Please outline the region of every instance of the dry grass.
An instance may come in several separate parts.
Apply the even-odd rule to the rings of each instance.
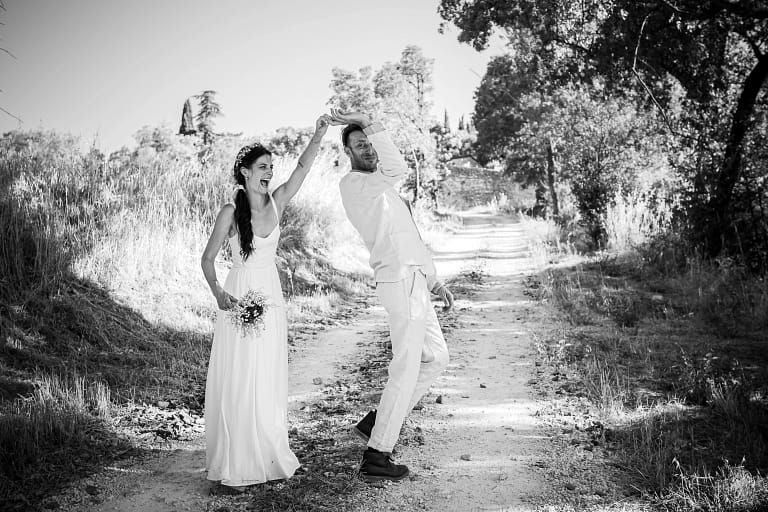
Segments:
[[[764,347],[768,334],[768,288],[765,280],[728,259],[708,263],[681,250],[665,232],[669,220],[668,211],[653,211],[641,198],[615,201],[607,224],[611,251],[582,259],[569,267],[551,265],[533,281],[532,291],[561,311],[564,324],[539,346],[556,368],[567,368],[579,377],[572,393],[582,393],[594,406],[594,420],[605,427],[598,441],[615,464],[626,469],[625,476],[657,509],[680,511],[765,510],[768,506],[768,430],[768,360]],[[545,261],[556,261],[560,250],[555,243],[544,243],[550,232],[546,221],[527,220],[531,231]]]
[[[607,241],[607,246],[610,251],[621,253],[638,249],[651,240],[668,233],[672,225],[673,212],[676,207],[676,199],[668,201],[661,200],[649,191],[636,191],[627,196],[620,193],[615,196],[609,205],[603,220],[606,229]]]
[[[582,379],[579,387],[596,407],[597,419],[609,427],[611,450],[655,503],[675,503],[668,510],[753,510],[735,506],[739,499],[720,495],[750,474],[752,484],[763,490],[768,488],[764,475],[768,468],[768,438],[764,427],[768,422],[768,365],[763,344],[768,335],[764,311],[751,306],[766,299],[758,282],[749,287],[743,274],[731,281],[719,270],[719,279],[730,284],[700,289],[697,271],[672,280],[652,277],[631,265],[601,260],[571,269],[546,272],[538,289],[542,297],[564,313],[566,335],[549,341],[551,359],[574,370]],[[747,301],[725,312],[701,305],[714,302],[734,304]],[[705,505],[700,500],[705,495],[734,507]],[[726,460],[740,464],[727,470]],[[728,332],[722,327],[727,317]]]
[[[32,133],[21,147],[9,139],[0,140],[0,371],[0,443],[3,447],[3,478],[15,481],[0,492],[0,501],[13,493],[22,508],[30,484],[45,492],[45,474],[77,475],[83,468],[115,453],[96,440],[121,444],[108,430],[110,402],[170,399],[198,409],[202,399],[215,304],[200,272],[199,260],[217,212],[231,195],[229,164],[242,140],[223,140],[206,166],[200,166],[192,139],[170,136],[162,152],[146,146],[120,160],[106,162],[97,155],[80,153],[78,140],[52,133]],[[337,185],[344,169],[333,165],[337,155],[330,150],[320,154],[306,184],[284,214],[277,264],[288,296],[291,325],[323,319],[364,291],[365,252],[343,215]],[[294,161],[277,158],[277,181],[285,179]],[[222,281],[229,265],[226,247],[217,265]],[[31,464],[39,458],[50,462],[35,469]],[[88,461],[79,457],[80,452],[89,454]],[[30,471],[43,476],[29,479]]]
[[[768,481],[762,476],[753,474],[745,469],[742,465],[732,465],[726,462],[713,474],[700,475],[687,473],[678,466],[675,490],[659,500],[659,506],[664,510],[671,512],[683,510],[704,510],[708,512],[758,512],[766,509],[768,501]]]
[[[536,204],[535,192],[531,187],[523,188],[519,184],[513,183],[507,188],[506,192],[497,193],[488,205],[491,211],[498,213],[513,214],[530,210]]]
[[[23,510],[31,509],[48,492],[83,474],[95,462],[116,456],[130,449],[129,443],[109,432],[108,425],[112,408],[109,387],[102,382],[88,382],[82,377],[69,378],[52,375],[40,375],[35,391],[29,396],[15,400],[4,408],[0,423],[0,503]]]

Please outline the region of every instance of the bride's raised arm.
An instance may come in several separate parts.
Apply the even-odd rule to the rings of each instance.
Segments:
[[[305,179],[312,165],[319,150],[321,140],[325,134],[330,123],[330,115],[324,114],[317,119],[314,133],[308,145],[297,160],[297,164],[287,181],[275,189],[272,195],[277,205],[281,212],[290,200],[296,195]]]

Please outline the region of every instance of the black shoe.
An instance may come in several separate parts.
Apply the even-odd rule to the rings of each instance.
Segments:
[[[355,426],[353,430],[355,434],[367,441],[370,439],[371,433],[375,423],[376,417],[376,410],[372,410]]]
[[[409,472],[407,466],[395,464],[392,462],[390,454],[381,452],[368,448],[363,454],[360,472],[362,479],[366,482],[373,482],[386,480],[395,481],[401,480],[408,476]]]

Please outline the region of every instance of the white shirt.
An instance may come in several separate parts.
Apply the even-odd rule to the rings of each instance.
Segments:
[[[352,171],[342,178],[339,185],[343,205],[350,221],[359,233],[370,253],[369,263],[374,272],[375,282],[394,282],[404,279],[416,268],[425,273],[430,291],[436,282],[436,271],[432,258],[417,229],[408,206],[395,189],[395,185],[407,174],[408,168],[402,156],[380,123],[374,123],[363,130],[379,156],[378,170],[368,173]]]

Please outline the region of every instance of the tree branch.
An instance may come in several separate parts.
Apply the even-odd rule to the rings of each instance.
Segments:
[[[11,117],[15,119],[19,122],[23,124],[23,120],[15,115],[11,113],[5,109],[1,107],[0,106],[0,111],[4,112],[6,114]]]
[[[590,51],[589,49],[578,44],[566,40],[560,37],[553,37],[551,40],[555,42],[585,54],[586,55],[590,55]]]
[[[661,114],[670,132],[676,135],[676,132],[672,125],[668,116],[651,90],[643,80],[637,70],[638,55],[644,31],[651,13],[648,13],[644,19],[639,32],[633,58],[632,69],[633,74],[643,87]]]
[[[639,57],[638,62],[646,67],[651,72],[656,75],[659,75],[659,71],[655,68],[648,62],[641,58],[640,59]]]
[[[646,26],[651,13],[649,12],[645,17],[641,25],[638,35],[636,46],[634,53],[633,62],[633,69],[637,69],[636,68],[640,46],[644,30]]]
[[[749,5],[744,5],[748,2],[744,0],[710,0],[706,8],[701,11],[690,11],[678,6],[670,0],[660,0],[661,3],[677,14],[685,16],[691,19],[712,19],[717,16],[719,12],[726,12],[740,17],[744,19],[759,20],[768,19],[768,6],[758,6],[753,2]]]
[[[674,127],[666,112],[651,90],[642,78],[637,70],[638,55],[644,31],[651,13],[648,13],[644,19],[639,32],[633,58],[632,67],[631,71],[635,77],[644,89],[654,104],[661,115],[666,125],[672,134],[677,137],[690,138],[692,137],[679,133]]]
[[[662,3],[674,11],[675,13],[680,14],[690,14],[690,12],[686,11],[671,3],[670,1],[666,0],[661,0]]]
[[[7,54],[11,57],[16,60],[18,60],[16,56],[8,50],[0,47],[0,51],[1,51]]]
[[[10,51],[0,47],[0,51],[4,52],[13,58],[17,60],[16,56],[11,53]],[[4,4],[4,0],[0,0],[0,11],[6,12],[7,10]],[[0,21],[0,25],[5,26],[5,24],[1,22]]]
[[[764,55],[760,47],[757,42],[752,39],[745,31],[741,30],[734,31],[738,34],[749,44],[758,60],[762,59]]]
[[[748,3],[743,0],[730,1],[728,0],[711,0],[713,5],[731,13],[736,14],[742,17],[756,19],[768,19],[768,6],[758,6],[753,3],[750,5],[744,5]]]

